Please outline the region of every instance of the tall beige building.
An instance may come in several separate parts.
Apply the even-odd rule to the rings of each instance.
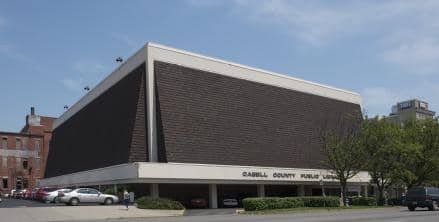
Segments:
[[[392,111],[389,116],[388,118],[393,122],[397,123],[398,124],[402,124],[406,119],[411,118],[415,118],[420,120],[434,117],[435,113],[434,111],[429,110],[429,105],[427,102],[419,100],[420,99],[413,99],[411,100],[404,101],[402,102],[398,102],[396,105],[392,106]]]

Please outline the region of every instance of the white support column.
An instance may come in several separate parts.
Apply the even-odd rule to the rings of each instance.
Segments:
[[[211,209],[215,209],[218,208],[218,202],[217,189],[217,185],[215,184],[209,184],[209,206]]]
[[[117,184],[114,184],[113,190],[114,188],[114,194],[117,195],[117,189],[118,191]]]
[[[364,188],[364,197],[368,197],[368,185],[365,185]]]
[[[265,197],[265,188],[264,184],[258,184],[257,187],[257,191],[258,197]]]
[[[153,60],[149,54],[149,47],[148,49],[147,57],[146,72],[146,87],[147,121],[147,135],[149,159],[149,162],[158,162],[158,157],[157,136],[156,113],[155,97],[154,76],[154,67]]]
[[[297,185],[297,195],[300,196],[305,196],[305,186],[303,185]]]
[[[159,196],[159,184],[157,184],[153,183],[155,184],[150,184],[150,196],[153,197],[158,198]]]

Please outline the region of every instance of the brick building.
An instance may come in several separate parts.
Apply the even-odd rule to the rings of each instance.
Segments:
[[[44,174],[49,146],[49,142],[51,138],[52,126],[54,118],[50,117],[40,116],[35,114],[35,110],[32,106],[30,114],[26,116],[26,123],[20,132],[4,132],[0,131],[0,180],[0,192],[5,193],[10,192],[11,189],[20,189],[33,187],[37,186],[39,180],[43,178]]]
[[[361,113],[361,96],[356,93],[271,72],[160,45],[149,43],[125,62],[55,121],[45,177],[40,183],[46,185],[82,186],[109,185],[129,185],[136,188],[136,194],[172,198],[186,203],[192,198],[202,197],[208,200],[212,209],[221,206],[221,200],[225,198],[241,199],[252,196],[276,196],[323,195],[320,184],[324,183],[326,195],[338,195],[339,185],[332,173],[323,163],[321,130],[337,129],[342,118],[348,114]],[[361,172],[349,181],[349,190],[358,195],[369,182],[368,172]]]

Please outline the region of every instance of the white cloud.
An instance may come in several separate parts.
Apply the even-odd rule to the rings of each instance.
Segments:
[[[418,74],[439,74],[439,41],[436,39],[418,39],[414,41],[402,41],[394,47],[387,50],[383,52],[381,56],[384,60],[397,65]]]
[[[111,35],[110,33],[111,38],[112,38],[124,44],[129,47],[133,50],[135,50],[139,49],[142,45],[146,43],[135,40],[131,37],[127,35],[119,33],[112,33]]]
[[[72,67],[73,74],[65,77],[60,82],[69,90],[77,92],[83,91],[86,86],[90,87],[94,87],[98,83],[109,73],[109,68],[96,61],[85,60],[81,60],[74,63]]]
[[[80,60],[82,61],[77,61],[74,65],[74,70],[80,73],[80,74],[87,75],[91,74],[93,75],[100,74],[106,71],[107,70],[105,67],[105,66],[98,62],[92,61],[88,61]]]
[[[75,79],[68,77],[67,77],[62,80],[61,81],[61,82],[67,89],[78,92],[81,91],[84,86],[83,87],[83,83],[82,79],[79,78]]]
[[[381,87],[373,87],[369,88],[366,88],[361,91],[361,94],[363,98],[363,104],[366,114],[370,116],[381,115],[386,115],[391,111],[391,106],[395,104],[399,101],[406,99],[404,96],[385,88]]]
[[[361,94],[363,98],[363,104],[365,111],[368,116],[383,115],[389,115],[392,106],[399,102],[411,99],[420,99],[430,103],[430,108],[431,110],[439,112],[439,104],[437,99],[437,95],[439,95],[439,83],[430,82],[426,81],[422,81],[419,83],[414,83],[407,86],[400,86],[401,88],[390,89],[381,87],[374,87],[366,88],[361,91]]]
[[[322,46],[348,38],[354,39],[358,37],[362,37],[362,44],[367,44],[376,51],[376,57],[386,63],[399,68],[408,69],[408,73],[438,73],[439,67],[439,41],[439,1],[435,0],[411,1],[396,0],[380,1],[350,1],[346,2],[310,1],[297,1],[275,0],[270,1],[242,0],[222,1],[221,6],[229,8],[231,12],[245,19],[257,24],[275,26],[279,27],[295,39],[312,46]],[[219,1],[204,1],[190,0],[190,4],[198,6],[217,6]]]

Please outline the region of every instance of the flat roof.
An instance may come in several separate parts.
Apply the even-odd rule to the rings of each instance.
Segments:
[[[109,75],[73,105],[57,119],[54,122],[53,129],[55,129],[112,86],[118,82],[129,73],[140,65],[144,63],[148,66],[149,59],[162,61],[160,58],[164,58],[178,65],[182,65],[191,64],[191,68],[203,70],[260,83],[276,86],[320,96],[357,104],[361,105],[361,98],[359,93],[301,79],[290,76],[223,60],[183,50],[170,47],[155,43],[148,43],[126,60]],[[236,72],[232,75],[228,75],[228,71]],[[206,66],[210,66],[212,69],[206,69]],[[217,72],[217,70],[223,70],[223,72]],[[244,73],[238,73],[244,70]]]

